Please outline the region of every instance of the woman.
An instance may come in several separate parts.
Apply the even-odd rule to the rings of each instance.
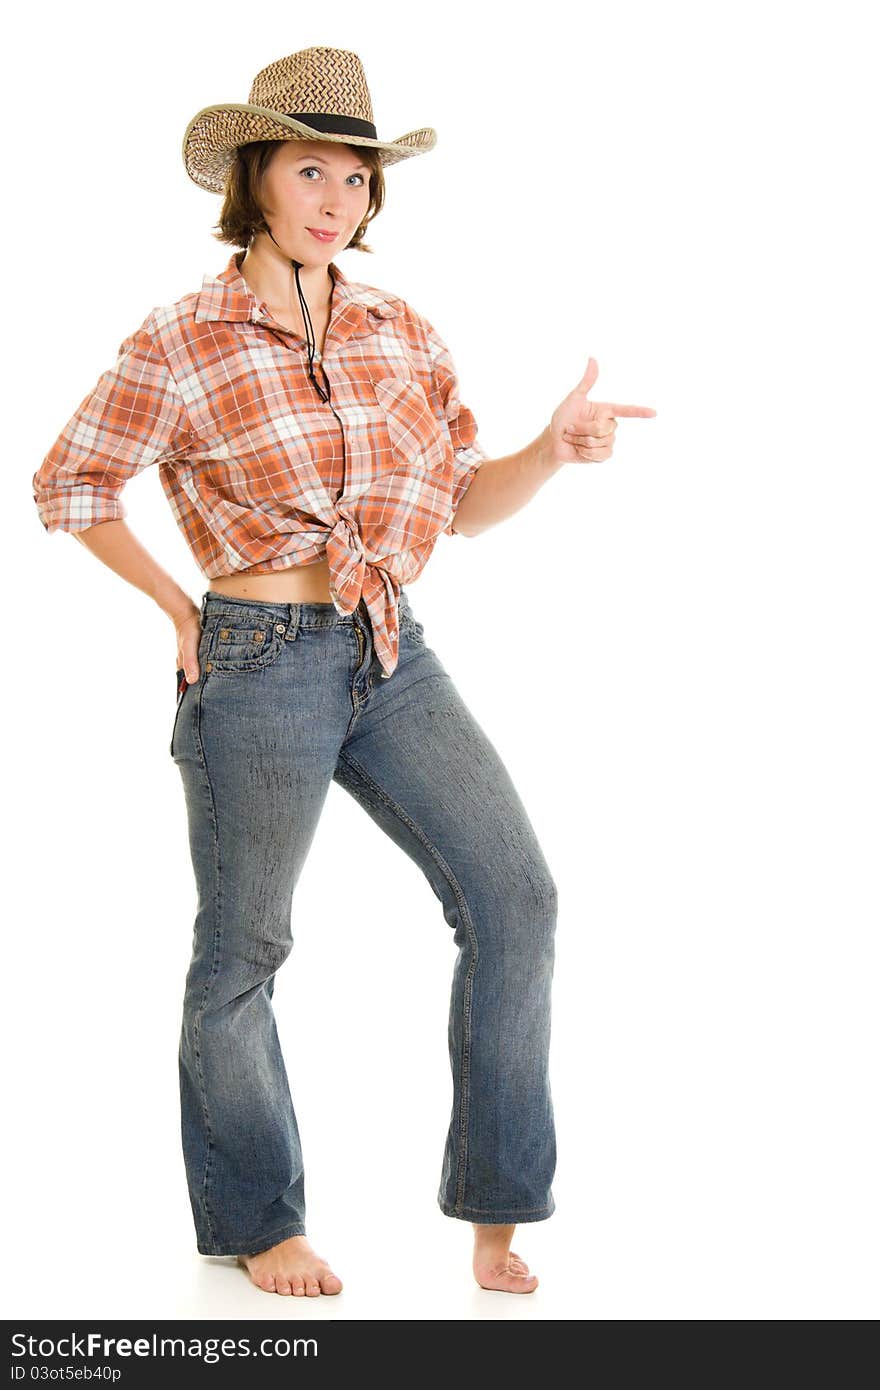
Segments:
[[[345,277],[332,257],[357,247],[384,200],[383,167],[432,149],[436,134],[425,128],[388,143],[377,139],[369,93],[357,54],[323,47],[294,53],[258,73],[247,104],[205,108],[187,126],[183,159],[195,183],[225,195],[218,238],[241,248],[199,291],[151,313],[76,412],[33,478],[35,499],[46,530],[71,530],[106,564],[155,599],[177,629],[178,698],[170,751],[183,779],[198,903],[179,1045],[182,1141],[199,1253],[237,1256],[259,1288],[284,1295],[338,1294],[343,1283],[306,1240],[303,1157],[272,1007],[274,976],[290,952],[292,897],[332,779],[345,788],[424,871],[458,945],[448,1023],[454,1097],[437,1201],[445,1214],[474,1224],[473,1273],[483,1288],[530,1293],[539,1281],[510,1247],[515,1224],[550,1217],[556,1153],[548,1058],[557,896],[553,878],[509,774],[430,647],[403,586],[420,574],[440,533],[474,535],[522,507],[565,462],[609,457],[618,413],[649,415],[654,411],[589,403],[595,363],[532,445],[507,459],[487,460],[472,413],[460,402],[453,360],[434,327],[400,298]],[[198,608],[127,529],[120,493],[129,477],[154,462],[176,518],[210,584]]]

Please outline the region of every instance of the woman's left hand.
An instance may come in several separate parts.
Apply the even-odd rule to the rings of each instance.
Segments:
[[[584,375],[579,383],[560,404],[554,412],[549,425],[551,454],[554,462],[563,463],[594,462],[609,458],[612,452],[617,424],[617,416],[647,418],[655,416],[657,412],[651,408],[588,400],[587,395],[597,379],[599,366],[591,356]]]

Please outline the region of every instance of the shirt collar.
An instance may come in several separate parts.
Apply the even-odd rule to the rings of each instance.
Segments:
[[[233,252],[223,272],[215,276],[205,275],[195,306],[195,321],[202,322],[221,320],[232,322],[257,321],[263,317],[258,300],[240,272],[238,263],[244,256],[244,250]],[[374,287],[349,280],[334,262],[328,268],[335,282],[333,301],[333,321],[340,317],[346,320],[350,335],[360,330],[371,331],[381,320],[394,318],[403,310],[403,301]]]

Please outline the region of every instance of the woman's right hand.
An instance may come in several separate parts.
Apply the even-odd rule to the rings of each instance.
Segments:
[[[183,669],[187,685],[195,685],[199,678],[198,652],[201,635],[201,610],[192,603],[190,610],[173,619],[177,636],[177,669]]]

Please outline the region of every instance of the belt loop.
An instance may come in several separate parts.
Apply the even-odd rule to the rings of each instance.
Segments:
[[[286,606],[288,611],[286,640],[295,640],[297,636],[301,618],[302,606],[298,603],[289,602]]]

